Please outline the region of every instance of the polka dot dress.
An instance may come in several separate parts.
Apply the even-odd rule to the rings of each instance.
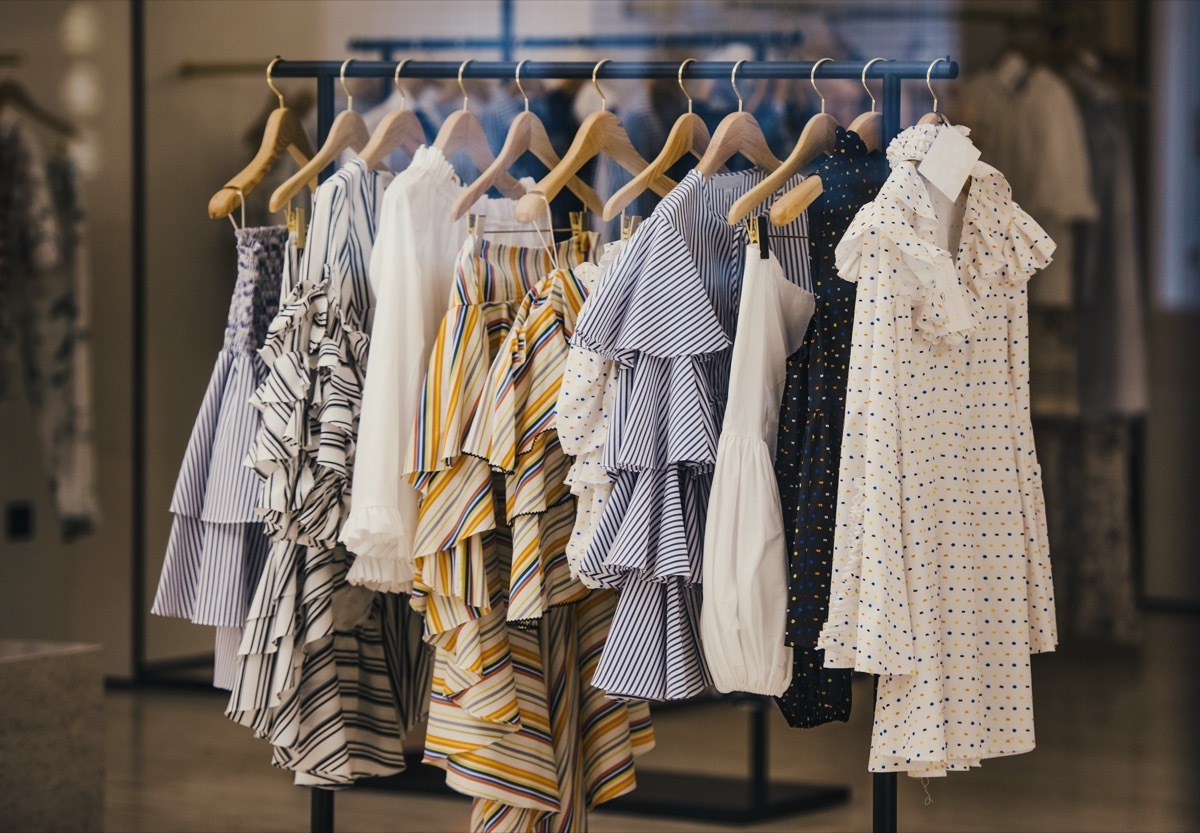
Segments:
[[[834,262],[835,247],[861,206],[873,199],[888,176],[888,164],[883,152],[869,153],[859,136],[838,127],[834,151],[813,173],[821,178],[823,192],[808,210],[812,277],[817,306],[802,346],[788,359],[786,388],[780,413],[775,470],[780,492],[789,567],[787,643],[793,647],[793,679],[788,691],[776,701],[791,726],[801,728],[849,718],[851,703],[851,670],[823,668],[823,651],[816,649],[818,635],[827,615],[833,547],[837,477],[854,306],[855,286],[837,278]]]
[[[1040,470],[1034,453],[1029,413],[1027,280],[1049,262],[1055,244],[1015,202],[1001,172],[977,162],[965,195],[956,203],[938,196],[915,170],[942,126],[918,126],[902,132],[887,150],[893,170],[876,200],[859,212],[836,251],[838,275],[857,284],[839,480],[829,616],[818,642],[829,666],[880,674],[870,761],[871,771],[904,771],[923,778],[980,765],[983,759],[1028,751],[1035,746],[1029,654],[1054,649],[1056,634]]]

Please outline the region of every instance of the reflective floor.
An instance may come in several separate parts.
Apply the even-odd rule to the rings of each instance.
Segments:
[[[1200,763],[1196,716],[1200,700],[1200,625],[1195,618],[1162,615],[1149,618],[1144,649],[1134,652],[1067,646],[1058,653],[1035,659],[1035,705],[1039,749],[1027,755],[986,762],[982,769],[931,781],[925,786],[918,780],[900,778],[900,829],[908,831],[1200,831]],[[304,831],[309,825],[308,793],[291,785],[290,774],[272,768],[266,745],[222,716],[223,699],[210,693],[112,692],[107,696],[108,766],[106,821],[108,831]],[[743,828],[758,831],[862,831],[871,828],[870,779],[865,769],[870,727],[870,686],[864,679],[855,692],[858,705],[853,722],[803,731],[791,730],[773,710],[770,723],[770,761],[773,778],[847,785],[853,791],[848,805]],[[711,704],[656,714],[658,748],[639,762],[645,768],[736,775],[746,771],[748,714],[728,705]],[[337,831],[464,831],[468,823],[468,800],[354,789],[336,795]],[[590,817],[593,831],[716,831],[728,826],[630,816],[601,811]]]

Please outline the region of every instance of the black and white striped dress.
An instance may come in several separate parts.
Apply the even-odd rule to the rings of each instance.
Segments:
[[[227,689],[233,686],[237,652],[247,611],[271,543],[256,510],[259,480],[243,463],[260,426],[259,413],[248,400],[267,375],[267,367],[258,354],[279,304],[281,282],[291,246],[285,226],[272,226],[237,230],[238,276],[230,306],[223,347],[219,353],[190,438],[171,503],[174,518],[152,613],[177,617],[217,628],[214,685]]]
[[[620,588],[620,601],[593,684],[616,697],[662,700],[696,696],[711,680],[699,643],[700,581],[706,513],[726,397],[747,240],[745,226],[728,224],[725,217],[733,202],[764,178],[764,172],[752,170],[708,178],[692,171],[666,196],[613,262],[576,328],[573,344],[615,360],[618,370],[616,395],[610,413],[603,463],[613,478],[613,489],[579,564],[579,575],[589,585]],[[780,231],[789,236],[771,244],[788,280],[810,290],[807,241],[799,219]],[[780,193],[802,181],[798,175],[783,186]]]
[[[368,351],[372,300],[368,270],[387,175],[373,172],[355,158],[317,190],[307,246],[296,284],[287,288],[261,353],[270,371],[251,401],[262,413],[262,426],[247,462],[264,477],[258,506],[274,542],[249,612],[238,660],[238,676],[226,714],[272,743],[275,765],[295,771],[298,784],[335,787],[366,777],[394,774],[404,769],[403,735],[425,712],[431,662],[421,638],[421,620],[411,612],[406,597],[384,596],[345,581],[352,555],[336,542],[349,508],[351,476]]]

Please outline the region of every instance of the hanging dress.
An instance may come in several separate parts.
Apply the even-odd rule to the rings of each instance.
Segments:
[[[449,465],[424,481],[430,488],[422,505],[422,522],[452,518],[459,537],[452,550],[418,555],[414,602],[425,606],[429,638],[438,646],[425,760],[446,769],[448,785],[475,798],[471,829],[538,830],[586,830],[588,809],[634,788],[632,758],[654,745],[648,712],[610,701],[589,684],[615,603],[610,594],[594,594],[570,580],[564,552],[573,519],[572,502],[565,484],[568,459],[561,453],[554,430],[554,409],[569,334],[586,290],[568,270],[551,270],[552,263],[575,266],[591,253],[587,236],[562,243],[553,259],[541,248],[524,249],[469,240],[460,255],[455,293],[431,358],[424,405],[453,400],[456,406],[440,424],[428,409],[418,418],[427,439],[446,436],[441,428],[455,426],[462,443],[441,446]],[[477,588],[453,582],[458,575],[479,577]],[[476,314],[491,326],[466,326]]]
[[[285,226],[242,229],[236,231],[238,270],[223,341],[185,454],[170,507],[174,517],[152,613],[216,627],[214,686],[229,689],[234,685],[236,655],[249,606],[271,544],[256,510],[259,480],[242,462],[253,445],[260,423],[259,411],[249,402],[268,371],[258,353],[278,308],[284,271],[296,255]]]
[[[815,647],[828,607],[847,372],[854,312],[854,286],[837,277],[834,261],[835,248],[859,209],[874,198],[890,172],[883,152],[868,152],[860,137],[838,127],[834,151],[812,172],[821,178],[823,192],[808,209],[813,290],[817,304],[802,347],[788,359],[787,380],[780,415],[775,467],[788,546],[788,616],[787,643],[793,647],[793,681],[777,702],[791,727],[811,727],[835,720],[850,719],[852,671],[824,667],[824,653]]]
[[[753,170],[709,178],[691,171],[648,217],[615,260],[577,328],[574,343],[615,362],[617,382],[603,458],[614,485],[578,567],[583,582],[620,589],[617,612],[594,682],[614,697],[659,700],[696,696],[711,681],[699,643],[700,584],[705,518],[729,380],[730,356],[740,294],[746,238],[744,225],[729,225],[724,218],[734,201],[764,178],[763,171]],[[808,254],[803,217],[786,226],[775,252],[789,281],[808,289]],[[784,188],[800,183],[796,176]]]
[[[785,644],[787,597],[785,534],[773,466],[780,401],[785,380],[787,357],[799,347],[814,311],[814,294],[788,281],[774,256],[761,257],[759,246],[750,245],[746,252],[736,339],[733,344],[728,400],[717,451],[705,531],[702,575],[705,588],[700,621],[704,653],[717,690],[781,696],[792,678],[792,649]]]
[[[975,163],[965,195],[956,203],[938,195],[916,170],[940,130],[963,129],[933,125],[904,130],[887,149],[892,172],[876,199],[859,212],[837,249],[838,275],[857,284],[839,484],[830,614],[818,640],[829,666],[879,674],[870,769],[927,777],[978,766],[983,759],[1029,751],[1034,745],[1029,654],[1053,650],[1056,637],[1042,489],[1029,416],[1027,282],[1049,260],[1055,245],[1015,201],[1002,174],[984,163]]]
[[[251,606],[239,655],[238,678],[225,713],[272,743],[275,765],[295,771],[297,784],[335,788],[365,777],[394,774],[404,769],[403,735],[423,714],[430,659],[420,639],[420,625],[404,597],[381,595],[345,582],[352,556],[336,541],[350,501],[349,489],[373,303],[367,272],[386,175],[369,171],[360,160],[352,160],[319,187],[298,280],[287,288],[261,352],[270,372],[250,401],[263,412],[262,425],[247,461],[264,477],[258,508],[275,539]]]

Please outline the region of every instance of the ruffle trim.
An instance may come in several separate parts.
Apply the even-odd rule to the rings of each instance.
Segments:
[[[246,462],[264,478],[257,507],[272,538],[286,538],[313,547],[333,547],[348,510],[350,478],[369,342],[368,335],[344,327],[340,309],[330,296],[328,280],[317,285],[302,283],[282,305],[259,355],[268,363],[267,376],[250,401],[262,414],[262,425]]]

